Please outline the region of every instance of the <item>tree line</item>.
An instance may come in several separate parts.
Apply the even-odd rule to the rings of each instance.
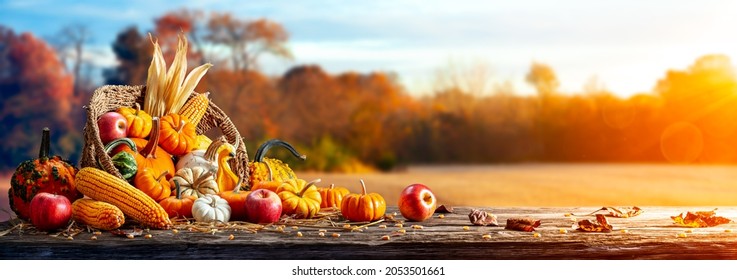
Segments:
[[[106,84],[144,85],[152,53],[149,32],[160,41],[169,62],[173,56],[177,33],[184,32],[190,40],[189,60],[215,63],[196,91],[209,92],[212,99],[230,117],[246,140],[250,152],[267,139],[280,138],[296,145],[310,159],[304,162],[288,160],[294,168],[333,171],[389,170],[407,164],[534,162],[632,162],[733,163],[737,161],[737,90],[737,77],[729,56],[705,54],[686,69],[667,70],[651,91],[623,98],[593,83],[580,92],[561,92],[554,68],[543,63],[531,63],[526,79],[536,90],[535,95],[520,95],[513,87],[501,84],[488,91],[483,74],[449,71],[437,77],[437,85],[431,95],[413,95],[402,86],[395,74],[384,72],[361,73],[355,72],[329,74],[318,65],[296,65],[280,76],[269,76],[259,71],[258,59],[264,55],[292,59],[288,46],[289,34],[283,26],[267,19],[241,19],[227,13],[210,13],[179,9],[155,18],[153,30],[144,32],[133,26],[119,32],[111,46],[120,64],[103,72]],[[0,91],[2,95],[0,126],[5,133],[0,151],[0,169],[12,169],[23,160],[35,157],[41,128],[51,126],[55,153],[76,162],[81,153],[84,106],[96,86],[84,77],[84,61],[64,57],[80,51],[80,45],[89,35],[83,27],[66,29],[66,44],[55,44],[56,49],[30,33],[16,34],[8,27],[0,27]],[[287,153],[275,152],[273,156],[288,159]]]

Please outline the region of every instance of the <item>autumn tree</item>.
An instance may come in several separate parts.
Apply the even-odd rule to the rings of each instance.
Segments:
[[[243,20],[235,17],[229,13],[219,13],[215,12],[210,16],[207,26],[209,32],[206,37],[211,43],[227,48],[228,58],[231,69],[238,71],[245,71],[258,68],[258,60],[260,56],[267,53],[283,58],[292,59],[291,51],[285,46],[290,36],[281,24],[264,18],[253,20]]]
[[[116,39],[112,45],[113,52],[117,59],[119,64],[114,68],[105,70],[103,74],[107,84],[124,85],[143,85],[146,81],[153,49],[149,40],[140,33],[136,27],[128,27],[117,35]]]
[[[30,33],[15,34],[11,29],[0,26],[0,91],[4,97],[0,100],[0,128],[4,133],[6,140],[0,149],[0,169],[15,168],[21,161],[37,157],[40,133],[43,127],[50,127],[52,131],[52,149],[55,153],[74,160],[80,156],[81,138],[75,128],[76,122],[69,117],[72,111],[82,109],[72,107],[73,83],[72,77],[65,72],[64,66],[50,46]]]

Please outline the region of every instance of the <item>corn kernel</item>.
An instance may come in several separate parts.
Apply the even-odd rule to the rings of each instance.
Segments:
[[[383,235],[381,239],[387,241],[385,240],[390,240],[390,236],[388,235]]]
[[[299,227],[297,226],[292,226],[291,228],[295,230],[299,229]]]
[[[413,225],[412,228],[415,229],[422,229],[425,228],[421,225]]]
[[[379,225],[378,227],[384,229],[388,226],[381,224],[383,225]]]
[[[317,234],[321,237],[324,237],[325,235],[325,233],[324,232],[320,232]]]
[[[445,215],[443,214],[441,214],[437,217],[440,219],[444,219],[445,217]]]
[[[629,230],[625,229],[621,229],[620,232],[624,234],[628,234],[629,232]]]
[[[687,236],[687,234],[685,233],[678,233],[677,236],[679,238],[686,238]]]
[[[399,223],[398,223],[394,225],[396,226],[394,227],[403,228],[403,224]]]
[[[730,229],[725,229],[724,233],[725,232],[726,233],[730,233],[733,231]]]
[[[575,217],[570,217],[570,221],[575,222],[577,222],[577,218]]]
[[[178,234],[179,232],[179,230],[175,229],[173,229],[172,232],[174,234]]]
[[[541,234],[537,232],[535,232],[534,234],[533,232],[533,237],[537,238],[541,237]]]
[[[75,239],[71,236],[68,236],[67,239],[69,240],[73,240]]]
[[[347,224],[342,227],[345,229],[350,229],[351,227],[351,225]]]
[[[470,227],[468,226],[463,226],[463,230],[465,231],[469,231],[470,229]]]
[[[559,233],[562,234],[566,234],[568,231],[565,229],[559,229]]]
[[[97,236],[94,236],[94,234],[91,238],[91,240],[97,240]]]
[[[491,235],[489,234],[486,234],[482,235],[482,238],[486,240],[487,240],[491,239]]]
[[[332,236],[333,238],[337,238],[341,236],[340,235],[339,233],[333,233]]]
[[[301,232],[297,232],[296,235],[298,237],[303,237],[303,234]]]
[[[693,230],[692,229],[688,229],[683,232],[687,233],[693,233]]]
[[[133,234],[128,234],[125,236],[129,239],[134,239],[135,238]]]
[[[144,237],[147,239],[151,239],[152,237],[152,235],[150,234],[146,234]]]
[[[323,233],[328,231],[325,229],[321,229],[318,231]]]
[[[92,234],[96,235],[100,235],[103,234],[99,231],[96,231]]]
[[[572,216],[572,213],[565,213],[564,215],[565,217],[569,217]]]
[[[401,229],[396,232],[401,233],[403,234],[407,232],[406,231],[405,229]]]
[[[229,235],[228,239],[230,240],[234,240],[235,238],[233,234],[232,234],[230,235]]]

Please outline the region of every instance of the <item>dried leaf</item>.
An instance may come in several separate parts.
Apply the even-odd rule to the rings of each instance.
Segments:
[[[133,230],[127,231],[119,229],[111,231],[109,232],[112,234],[116,236],[125,237],[127,238],[130,235],[135,237],[136,236],[141,236],[143,233],[143,229],[134,228]]]
[[[628,218],[640,215],[643,211],[642,209],[636,206],[630,207],[619,208],[613,207],[605,206],[587,215],[592,215],[598,212],[603,211],[608,211],[609,216],[617,218]]]
[[[470,214],[469,213],[469,218],[472,224],[476,225],[485,226],[489,225],[498,226],[497,218],[496,215],[479,210],[475,209],[474,208]]]
[[[711,227],[732,222],[730,219],[719,216],[716,216],[715,210],[709,211],[687,212],[686,214],[682,213],[677,216],[672,216],[672,218],[676,224],[688,227]]]
[[[535,231],[535,228],[540,226],[541,222],[540,220],[536,220],[529,218],[512,218],[507,220],[505,229],[515,230],[529,232]]]
[[[596,221],[588,220],[583,220],[578,222],[577,230],[587,232],[610,232],[613,228],[608,222],[606,218],[603,214],[596,214]]]
[[[440,205],[436,208],[435,213],[453,213],[454,211],[453,207],[452,206]]]

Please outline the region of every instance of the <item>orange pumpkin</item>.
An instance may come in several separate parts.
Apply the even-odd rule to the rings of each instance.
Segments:
[[[251,188],[252,192],[258,189],[266,189],[271,191],[277,194],[277,190],[282,183],[283,182],[273,181],[261,181]]]
[[[230,220],[245,221],[246,219],[246,200],[251,191],[241,191],[240,188],[242,182],[242,178],[236,186],[232,191],[225,191],[218,193],[218,197],[219,196],[227,201],[231,208],[231,216]]]
[[[149,114],[144,111],[140,109],[140,105],[136,103],[135,108],[125,107],[121,107],[116,111],[126,118],[128,126],[127,131],[127,136],[131,138],[144,138],[148,137],[152,129],[152,118]]]
[[[105,148],[108,152],[112,150],[116,154],[122,150],[133,155],[136,161],[138,170],[142,170],[146,168],[150,168],[154,169],[160,174],[164,171],[168,171],[167,178],[171,178],[175,173],[175,166],[170,154],[158,147],[159,137],[159,129],[160,121],[158,117],[152,118],[152,131],[150,140],[139,138],[122,138],[111,141]]]
[[[171,195],[171,187],[169,181],[165,178],[169,171],[158,172],[154,169],[150,168],[145,168],[138,171],[134,179],[134,186],[158,202],[165,199]]]
[[[328,188],[318,188],[318,192],[320,193],[322,200],[321,204],[321,208],[325,208],[336,207],[340,209],[343,198],[351,192],[343,187],[337,187],[333,184]]]
[[[197,197],[193,196],[189,196],[181,197],[180,187],[178,182],[174,179],[174,183],[176,187],[176,196],[171,196],[159,202],[159,203],[165,210],[169,216],[169,218],[180,217],[193,218],[192,211],[193,204]]]
[[[288,215],[294,215],[298,218],[311,218],[315,216],[320,209],[321,198],[320,194],[317,190],[315,183],[320,182],[320,178],[307,184],[305,180],[299,179],[293,179],[283,182],[277,190],[278,195],[282,201],[282,213]]]
[[[341,212],[344,218],[356,222],[368,222],[378,220],[384,216],[386,208],[386,203],[384,198],[380,195],[376,193],[366,193],[366,187],[364,181],[360,180],[362,188],[362,194],[349,194],[344,197],[341,206]]]
[[[160,146],[169,153],[175,156],[181,156],[188,153],[198,146],[199,140],[197,139],[196,128],[187,118],[178,114],[173,113],[162,117],[160,130],[161,134]]]

